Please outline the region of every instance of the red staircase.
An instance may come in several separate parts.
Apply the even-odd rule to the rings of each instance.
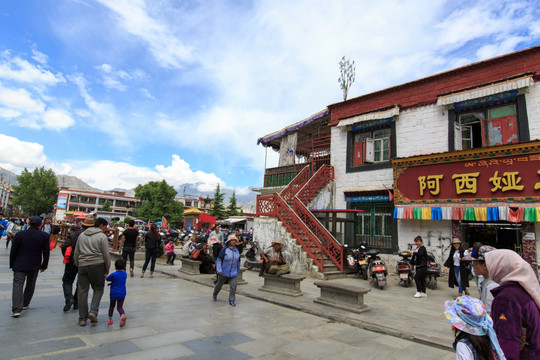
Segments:
[[[276,194],[257,197],[257,216],[276,216],[289,231],[319,268],[321,272],[324,271],[324,260],[326,255],[340,271],[343,271],[343,249],[328,230],[316,219],[306,206],[316,193],[329,181],[334,179],[333,167],[324,164],[314,175],[310,177],[309,165],[305,167],[280,194]]]

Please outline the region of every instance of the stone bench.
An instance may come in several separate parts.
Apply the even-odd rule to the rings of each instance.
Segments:
[[[178,271],[188,274],[193,275],[200,275],[200,266],[203,262],[189,258],[185,258],[181,257],[180,260],[182,262],[182,266],[180,267]]]
[[[244,278],[243,280],[243,275],[246,270],[247,269],[241,268],[240,267],[239,272],[237,278],[237,285],[240,285],[247,284],[247,282]],[[213,278],[213,281],[217,281],[217,276],[216,274]]]
[[[350,311],[357,313],[361,313],[370,310],[368,306],[364,304],[364,295],[368,293],[372,289],[363,287],[331,281],[319,281],[314,283],[320,290],[321,296],[314,300],[315,303],[322,304],[340,309]]]
[[[258,289],[264,291],[271,292],[283,295],[294,296],[299,296],[304,295],[300,289],[300,282],[307,277],[300,275],[286,274],[278,276],[276,275],[263,273],[264,282],[263,286]]]

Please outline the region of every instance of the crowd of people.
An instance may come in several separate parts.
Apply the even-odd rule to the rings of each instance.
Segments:
[[[513,251],[476,243],[469,249],[465,249],[459,239],[455,238],[445,266],[449,272],[449,286],[458,288],[457,296],[444,304],[444,312],[455,335],[454,347],[457,360],[540,359],[540,287],[536,273],[524,259]],[[86,326],[87,322],[97,323],[100,302],[104,292],[106,282],[110,282],[110,295],[108,325],[112,325],[115,307],[120,315],[119,326],[124,327],[127,320],[124,304],[126,295],[127,265],[129,261],[129,276],[134,277],[134,256],[138,241],[143,241],[146,254],[141,274],[141,279],[150,265],[150,277],[153,277],[157,251],[163,245],[156,225],[152,225],[141,240],[135,224],[131,222],[120,238],[122,257],[114,263],[116,272],[109,274],[111,264],[107,220],[99,218],[86,218],[81,224],[81,229],[72,231],[62,246],[65,267],[62,279],[65,302],[64,311],[69,311],[72,307],[79,312],[79,326]],[[0,229],[11,245],[9,266],[13,269],[12,317],[18,317],[30,305],[39,272],[47,270],[52,244],[51,235],[55,233],[54,225],[38,216],[30,217],[24,222],[19,219],[5,220],[0,213]],[[216,301],[224,283],[229,285],[228,303],[236,307],[236,288],[245,241],[239,230],[226,233],[218,225],[206,233],[193,232],[180,250],[180,256],[200,261],[200,272],[217,274],[211,300]],[[279,276],[290,272],[290,267],[282,253],[282,242],[277,238],[270,246],[260,252],[262,264],[261,271]],[[413,252],[412,262],[416,267],[417,297],[425,297],[423,267],[427,266],[426,252],[422,239],[419,235],[415,240],[416,248]],[[478,287],[480,297],[474,298],[469,291],[467,262],[471,264]],[[174,241],[170,240],[165,246],[168,264],[173,264],[176,257]],[[88,300],[91,287],[92,293],[89,307]]]

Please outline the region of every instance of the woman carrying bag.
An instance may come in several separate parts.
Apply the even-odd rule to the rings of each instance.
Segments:
[[[229,292],[229,304],[232,306],[236,306],[235,300],[235,296],[237,284],[237,279],[240,267],[241,260],[240,259],[240,255],[236,246],[237,239],[234,235],[230,235],[227,240],[226,245],[220,252],[216,262],[217,282],[214,289],[213,296],[213,301],[217,301],[217,297],[224,283],[228,281],[230,289]]]
[[[155,265],[157,254],[157,248],[162,246],[161,243],[161,238],[155,224],[152,224],[150,231],[146,233],[145,240],[145,244],[146,256],[145,260],[140,277],[143,278],[149,262],[151,261],[150,272],[150,278],[152,278],[155,267]]]

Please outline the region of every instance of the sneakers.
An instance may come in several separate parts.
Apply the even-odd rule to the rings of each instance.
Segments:
[[[28,310],[29,308],[29,306],[23,306],[23,310]]]
[[[130,277],[134,277],[134,272],[132,268],[130,270]]]
[[[465,295],[470,296],[470,294],[468,290],[464,290]]]
[[[21,314],[17,312],[13,312],[15,313],[12,313],[11,317],[17,318],[20,317]]]
[[[213,296],[212,300],[213,298],[213,301],[217,301],[217,296]]]
[[[89,320],[90,318],[91,323],[98,323],[98,319],[96,315],[93,313],[89,313],[88,316]]]
[[[87,324],[86,320],[80,320],[78,324],[83,327],[87,325]]]
[[[236,305],[234,301],[228,303],[230,304],[230,305],[234,307],[236,307]]]
[[[63,309],[64,312],[66,312],[70,310],[72,305],[74,305],[74,299],[70,299],[65,305]]]
[[[120,325],[120,327],[124,327],[126,323],[127,318],[126,318],[125,314],[121,316]]]
[[[422,295],[422,297],[427,297],[427,294],[425,293],[421,293]]]
[[[153,278],[153,272],[151,272],[149,277],[152,278]]]
[[[113,324],[113,320],[111,319],[109,319],[107,323],[107,325],[112,325]]]
[[[144,272],[142,272],[140,276],[140,278],[144,278]]]
[[[415,293],[414,298],[421,298],[422,297],[422,293],[420,292],[416,292],[416,295]]]

